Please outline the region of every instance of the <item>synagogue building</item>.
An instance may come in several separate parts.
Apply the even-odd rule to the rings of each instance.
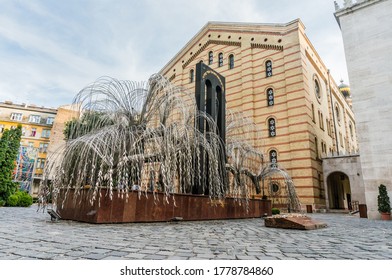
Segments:
[[[301,203],[314,210],[327,209],[350,209],[352,202],[363,199],[360,193],[351,185],[349,177],[343,173],[333,173],[331,178],[325,178],[323,171],[323,158],[351,155],[355,156],[358,152],[358,148],[355,121],[351,105],[351,95],[342,93],[305,33],[305,28],[299,19],[287,23],[279,24],[230,23],[208,22],[159,72],[173,83],[195,93],[195,66],[201,61],[225,77],[226,84],[225,95],[227,110],[239,111],[251,118],[260,130],[263,141],[259,148],[264,154],[266,160],[277,163],[292,176]],[[267,195],[280,190],[275,186],[266,186]]]

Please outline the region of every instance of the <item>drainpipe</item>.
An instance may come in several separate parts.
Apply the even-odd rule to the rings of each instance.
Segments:
[[[339,155],[339,146],[338,137],[337,133],[335,116],[334,107],[332,96],[330,80],[330,71],[329,69],[327,70],[328,76],[328,90],[329,90],[332,113],[333,122],[335,137],[335,142],[337,151],[337,155]]]

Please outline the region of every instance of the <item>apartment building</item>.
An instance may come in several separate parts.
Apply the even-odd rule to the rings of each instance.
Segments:
[[[22,188],[28,191],[33,195],[38,194],[38,188],[43,172],[47,156],[52,128],[57,113],[56,109],[24,104],[16,104],[10,101],[0,102],[0,136],[5,129],[15,128],[18,124],[22,124],[22,133],[21,144],[16,167],[14,174],[14,180],[20,182]]]

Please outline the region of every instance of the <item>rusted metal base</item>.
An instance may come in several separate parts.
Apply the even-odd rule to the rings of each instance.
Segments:
[[[117,192],[114,191],[112,201],[107,194],[105,189],[101,189],[100,207],[96,201],[92,206],[89,202],[89,198],[90,193],[87,189],[82,191],[74,201],[73,196],[73,189],[68,193],[67,198],[64,202],[64,207],[62,207],[61,193],[57,211],[62,219],[93,223],[119,223],[142,222],[160,222],[178,220],[190,221],[199,220],[229,219],[244,218],[258,218],[266,215],[271,215],[271,200],[250,199],[248,205],[243,201],[241,202],[232,198],[227,198],[221,201],[213,201],[207,196],[199,195],[177,194],[172,194],[167,203],[164,193],[154,193],[150,192],[139,195],[137,191],[129,192],[128,199],[119,197]]]

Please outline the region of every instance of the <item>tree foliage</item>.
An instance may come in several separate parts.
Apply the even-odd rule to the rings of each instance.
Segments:
[[[7,201],[8,197],[15,193],[17,189],[18,184],[12,181],[12,175],[15,168],[16,161],[19,150],[20,143],[22,132],[22,126],[18,124],[18,127],[10,130],[6,129],[3,133],[0,139],[0,200]]]
[[[65,127],[63,133],[66,140],[72,140],[89,133],[102,128],[109,125],[112,125],[114,122],[102,113],[93,111],[86,111],[81,117],[80,119],[73,119],[65,123]]]

